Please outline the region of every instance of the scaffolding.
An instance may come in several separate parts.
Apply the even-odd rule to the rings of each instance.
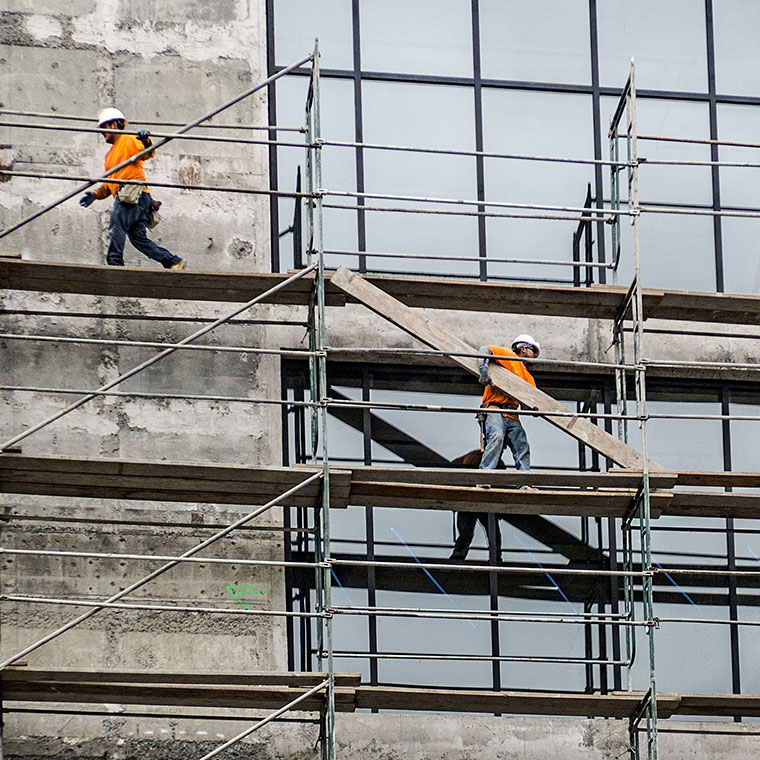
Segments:
[[[658,758],[658,718],[676,714],[759,715],[760,696],[657,694],[654,634],[661,623],[695,623],[695,619],[656,616],[653,580],[685,573],[760,578],[760,571],[662,568],[652,558],[652,519],[662,514],[755,516],[759,496],[727,492],[693,495],[675,488],[684,485],[726,488],[760,485],[758,473],[670,472],[648,459],[647,421],[675,416],[648,412],[646,379],[649,369],[693,363],[648,361],[642,353],[645,317],[688,318],[698,309],[720,323],[728,312],[738,323],[757,324],[750,297],[716,307],[717,298],[676,297],[650,293],[642,286],[639,226],[642,215],[664,210],[640,205],[635,75],[633,66],[610,125],[610,161],[443,150],[324,140],[321,135],[319,49],[177,132],[161,133],[154,149],[172,139],[230,140],[266,145],[296,145],[292,142],[186,135],[190,130],[308,62],[311,66],[303,127],[291,128],[305,137],[305,189],[293,192],[207,187],[203,190],[263,193],[305,203],[306,264],[290,276],[239,276],[238,290],[248,292],[256,279],[257,295],[177,343],[128,342],[161,352],[93,391],[25,385],[2,386],[12,392],[76,393],[81,399],[0,444],[4,490],[10,493],[98,494],[105,498],[159,498],[180,501],[201,490],[209,501],[247,505],[253,492],[268,501],[181,555],[0,549],[0,554],[160,561],[166,564],[103,601],[5,594],[2,601],[90,607],[84,613],[0,663],[5,701],[70,690],[71,698],[98,700],[91,673],[22,672],[11,665],[104,609],[273,616],[299,622],[307,656],[314,652],[318,672],[240,683],[240,693],[229,695],[226,706],[254,705],[277,709],[205,756],[211,758],[294,708],[319,712],[322,760],[335,760],[335,712],[360,708],[442,710],[457,704],[473,712],[609,716],[629,719],[630,758]],[[470,406],[398,403],[338,398],[328,376],[328,360],[383,350],[330,345],[327,334],[326,307],[358,301],[430,346],[426,349],[388,351],[414,360],[445,359],[471,372],[483,357],[424,318],[417,321],[411,306],[448,308],[441,294],[463,289],[463,283],[364,277],[343,268],[327,271],[326,257],[357,261],[364,273],[367,259],[473,261],[465,257],[324,249],[324,209],[540,219],[578,223],[574,261],[498,257],[479,262],[479,276],[492,263],[563,266],[590,285],[594,271],[611,271],[614,285],[590,293],[581,288],[558,305],[556,292],[534,306],[535,313],[587,315],[596,307],[612,321],[613,363],[549,361],[545,363],[615,371],[615,412],[603,413],[581,405],[573,411],[541,395],[520,397],[526,390],[513,384],[506,389],[527,407],[517,414],[544,417],[575,437],[609,465],[604,472],[493,472],[430,467],[413,469],[347,466],[330,455],[328,415],[353,412],[368,416],[380,409],[473,414]],[[265,352],[308,362],[308,397],[271,399],[195,394],[187,399],[276,404],[298,413],[302,467],[281,468],[271,480],[272,468],[196,467],[135,463],[133,469],[69,457],[27,457],[15,448],[22,440],[99,396],[161,398],[161,394],[114,391],[120,383],[180,350]],[[423,572],[463,573],[490,596],[489,610],[416,608],[378,605],[342,606],[332,600],[337,568],[373,573],[409,569],[409,562],[345,559],[333,556],[331,512],[357,502],[380,506],[474,511],[511,516],[565,514],[620,519],[623,565],[588,569],[501,564],[493,552],[487,564],[458,565],[413,559]],[[336,672],[333,621],[341,616],[486,621],[497,643],[500,622],[583,626],[588,647],[584,657],[505,655],[497,648],[489,655],[375,652],[369,661],[428,659],[490,662],[498,690],[408,689],[361,684],[356,676]],[[582,206],[547,205],[345,191],[323,187],[321,151],[325,146],[602,165],[610,168],[610,208],[592,208],[590,194]],[[303,597],[300,609],[272,610],[124,603],[122,599],[172,568],[204,563],[246,562],[196,554],[278,505],[296,509],[296,524],[285,523],[285,535],[296,534],[297,560],[289,544],[284,561],[248,560],[254,566],[276,566],[313,575],[314,610]],[[190,344],[254,306],[267,301],[305,305],[308,348],[298,351]],[[517,577],[548,580],[561,590],[553,576],[622,585],[622,610],[616,591],[611,609],[585,601],[583,612],[530,614],[499,609],[500,582]],[[502,691],[498,669],[503,661],[584,666],[588,685],[593,687],[594,667],[605,673],[600,693],[547,694]],[[104,687],[109,681],[139,704],[151,703],[160,687],[168,692],[167,676],[135,684],[134,674],[116,673],[96,684],[104,701],[114,694]],[[31,263],[0,261],[0,270],[10,287],[39,288],[46,274],[29,275]],[[634,274],[629,286],[619,287],[616,279],[624,255],[621,226],[627,218],[633,229]],[[603,223],[611,228],[612,262],[593,261],[589,248],[592,226]],[[633,689],[637,630],[646,631],[648,689]],[[75,177],[86,184],[0,233],[0,239],[104,178]],[[627,684],[622,688],[607,689],[605,668],[625,668]],[[641,452],[628,446],[629,422],[641,429]],[[2,170],[3,175],[72,180],[69,176]],[[6,333],[0,338],[68,342],[64,338]],[[89,276],[71,292],[90,292],[106,285]],[[510,310],[518,310],[546,286],[532,285]],[[468,305],[481,300],[490,283],[475,283]],[[758,625],[757,621],[701,619],[702,624]],[[495,383],[512,383],[511,373],[500,369],[491,374]],[[188,677],[186,684],[213,692],[214,683]],[[617,425],[617,438],[596,426],[600,421]],[[495,285],[499,293],[520,293],[520,285]],[[119,293],[134,273],[127,271],[112,289]],[[339,651],[342,658],[367,659],[365,652]],[[724,413],[704,419],[758,419]],[[607,655],[606,635],[615,629],[612,655]],[[592,631],[605,643],[594,657]],[[147,477],[165,482],[163,486],[140,487]],[[635,414],[627,410],[632,376]],[[622,630],[626,652],[615,651]],[[582,261],[578,245],[585,234],[586,250]],[[217,291],[231,292],[228,276]],[[193,285],[176,282],[176,294]],[[26,117],[40,114],[4,111]],[[42,129],[72,129],[48,124]],[[327,200],[356,199],[355,204]]]

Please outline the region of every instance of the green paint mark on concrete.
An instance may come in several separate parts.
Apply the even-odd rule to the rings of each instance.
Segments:
[[[250,606],[244,599],[248,597],[259,595],[264,595],[272,593],[272,589],[260,589],[256,586],[244,585],[234,585],[230,584],[225,587],[227,592],[246,610],[250,609]]]

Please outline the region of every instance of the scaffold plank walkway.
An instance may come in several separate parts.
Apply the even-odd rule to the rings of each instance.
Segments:
[[[266,503],[302,482],[321,468],[258,467],[237,465],[172,463],[119,459],[45,456],[27,456],[19,454],[0,455],[0,486],[3,492],[12,493],[123,499],[256,505]],[[333,507],[347,507],[351,473],[338,469],[330,471],[330,500]],[[305,487],[282,502],[288,506],[309,507],[316,505],[321,486],[316,482]]]
[[[276,708],[285,705],[301,692],[318,684],[324,673],[198,674],[183,672],[64,670],[45,670],[23,667],[9,667],[2,672],[3,701],[88,703],[92,704],[169,705],[181,707],[252,708]],[[614,692],[610,694],[548,693],[386,686],[362,686],[359,675],[335,673],[336,710],[343,712],[366,709],[550,715],[627,718],[635,714],[646,695],[642,692]],[[678,694],[662,693],[657,696],[658,716],[664,718],[680,715],[730,716],[756,717],[760,715],[760,695]],[[324,704],[324,694],[317,693],[294,708],[303,711],[320,710]]]
[[[524,514],[554,514],[623,517],[633,504],[642,473],[614,470],[608,473],[556,471],[491,471],[445,468],[340,467],[330,470],[331,506],[341,508],[354,504],[408,508]],[[271,500],[318,470],[311,466],[277,467],[156,462],[135,460],[6,454],[0,456],[0,489],[6,493],[231,504],[259,504]],[[681,473],[661,470],[651,475],[652,515],[711,516],[752,518],[760,515],[760,493],[679,490]],[[726,482],[732,475],[737,483],[760,485],[760,474],[744,473],[698,472],[700,484],[707,487]],[[316,505],[319,485],[312,484],[289,498],[287,505],[309,507]],[[687,483],[696,473],[685,472]],[[534,488],[521,489],[524,484]]]
[[[160,298],[243,303],[287,279],[288,273],[236,273],[189,271],[178,273],[144,267],[116,267],[23,260],[4,255],[0,259],[0,289],[69,293],[105,296]],[[367,280],[409,307],[606,319],[615,319],[628,290],[623,286],[597,285],[587,288],[490,282],[395,275],[366,275]],[[643,288],[643,307],[648,319],[683,320],[730,324],[760,324],[760,296]],[[305,279],[273,295],[268,303],[295,305],[308,305],[313,280]],[[331,281],[333,276],[326,274],[326,305],[343,306],[349,299]]]

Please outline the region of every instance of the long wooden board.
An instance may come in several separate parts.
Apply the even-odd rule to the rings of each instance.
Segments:
[[[266,503],[302,482],[321,468],[298,468],[174,463],[97,458],[42,456],[28,456],[21,454],[2,454],[0,458],[0,486],[2,492],[10,493],[146,500],[254,505]],[[338,508],[347,507],[350,484],[350,472],[338,469],[330,472],[331,505]],[[289,497],[282,503],[288,506],[311,507],[317,504],[322,481],[315,481]]]
[[[275,708],[286,704],[322,680],[322,673],[241,675],[177,673],[44,670],[10,667],[0,673],[4,701],[19,701],[130,704],[233,708]],[[526,692],[360,685],[357,674],[336,674],[336,710],[344,712],[365,709],[410,710],[629,718],[635,713],[645,696],[644,692],[615,692],[605,695],[558,692]],[[731,716],[760,716],[760,695],[661,693],[657,695],[658,714],[662,719],[678,715]],[[312,711],[323,707],[325,694],[319,693],[293,709]]]
[[[166,298],[205,301],[245,302],[285,279],[288,274],[194,271],[193,258],[189,263],[191,269],[180,274],[151,267],[114,267],[69,263],[22,260],[16,257],[0,257],[0,288],[23,290],[117,296]],[[586,288],[491,282],[397,275],[367,275],[368,280],[408,306],[497,313],[529,314],[586,318],[614,319],[628,291],[624,286],[598,285]],[[648,319],[669,319],[731,324],[760,324],[760,296],[750,295],[666,290],[645,288],[643,292],[644,312]],[[305,278],[271,297],[269,303],[308,305],[311,281]],[[340,306],[346,303],[345,294],[332,284],[327,274],[326,304]]]
[[[492,362],[489,373],[494,385],[519,401],[526,408],[540,411],[545,419],[596,451],[622,467],[639,468],[643,467],[643,458],[640,453],[612,436],[583,417],[557,415],[573,413],[550,396],[527,383],[508,370]],[[457,353],[477,353],[476,349],[365,280],[362,276],[341,267],[332,277],[332,283],[376,313],[407,332],[425,344],[441,351]],[[478,359],[452,355],[451,359],[473,375],[479,375]]]
[[[392,468],[356,466],[330,469],[331,506],[341,508],[354,504],[404,508],[486,512],[519,515],[552,514],[622,517],[633,502],[642,473],[631,471],[592,473],[557,471],[487,471],[452,468]],[[6,454],[0,455],[0,492],[121,499],[253,505],[266,503],[320,470],[311,466],[275,467],[179,463],[76,457]],[[760,516],[760,493],[672,490],[681,481],[679,472],[657,471],[651,475],[651,516],[741,517],[752,518]],[[319,481],[288,498],[287,506],[314,507],[319,497]],[[723,477],[723,473],[700,473],[707,486]],[[736,473],[748,484],[753,473]],[[539,486],[530,490],[519,490],[522,485]]]

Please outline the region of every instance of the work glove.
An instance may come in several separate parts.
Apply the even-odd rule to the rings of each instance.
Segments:
[[[137,139],[146,147],[148,147],[150,143],[150,132],[147,130],[140,130],[137,134]]]
[[[478,379],[481,385],[488,386],[492,382],[488,373],[487,367],[483,366],[481,369]]]
[[[85,208],[90,206],[96,199],[94,193],[88,190],[79,200],[79,205]]]

